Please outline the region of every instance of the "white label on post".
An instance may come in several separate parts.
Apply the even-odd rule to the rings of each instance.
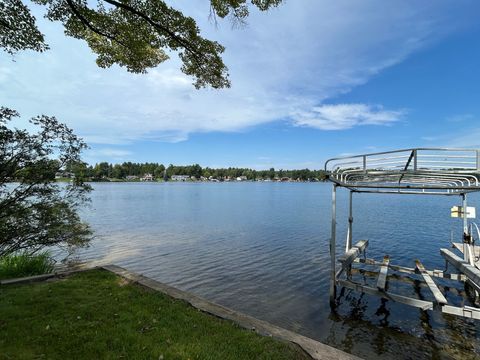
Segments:
[[[464,214],[463,213],[463,207],[461,206],[453,206],[451,209],[451,217],[459,218],[463,218]],[[476,211],[475,207],[468,207],[467,205],[467,218],[476,218]]]

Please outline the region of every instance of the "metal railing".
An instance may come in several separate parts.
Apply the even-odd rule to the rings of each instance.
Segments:
[[[354,190],[362,190],[371,192],[434,193],[456,194],[480,190],[480,150],[474,149],[432,148],[415,148],[334,158],[326,160],[325,167],[331,181]]]

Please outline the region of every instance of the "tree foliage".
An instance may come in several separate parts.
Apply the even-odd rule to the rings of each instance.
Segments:
[[[29,122],[39,130],[34,133],[11,127],[9,122],[20,115],[15,111],[1,106],[0,111],[0,256],[23,250],[33,253],[47,246],[59,245],[64,246],[84,245],[88,243],[91,233],[89,227],[80,220],[77,210],[88,199],[87,194],[90,188],[78,178],[70,184],[55,184],[55,174],[70,163],[79,163],[81,151],[87,146],[67,126],[60,123],[53,117],[43,116],[32,118]]]
[[[229,87],[228,70],[221,57],[225,47],[218,43],[202,37],[194,19],[169,6],[162,0],[98,0],[96,6],[91,6],[92,2],[87,0],[31,0],[46,7],[45,16],[48,20],[62,22],[66,35],[86,41],[88,45],[97,56],[97,65],[105,68],[117,64],[134,73],[143,73],[167,60],[171,52],[177,52],[183,64],[180,70],[194,78],[194,87],[199,88],[209,86],[216,88]],[[20,0],[5,0],[0,3],[0,47],[11,54],[21,50],[31,49],[37,51],[45,51],[48,47],[43,36],[37,27],[28,7]],[[224,18],[228,16],[237,21],[243,21],[249,14],[247,0],[210,0],[212,17]],[[263,11],[280,4],[282,0],[251,0],[252,4]]]
[[[326,175],[323,170],[300,169],[298,170],[276,170],[272,168],[268,170],[257,170],[246,168],[218,168],[202,167],[198,164],[180,166],[171,164],[166,167],[162,164],[156,163],[139,163],[125,162],[121,164],[110,164],[107,162],[100,162],[93,166],[89,166],[85,164],[77,164],[66,169],[77,176],[79,176],[96,181],[108,179],[123,179],[129,176],[136,176],[140,177],[146,174],[151,174],[162,180],[165,169],[168,179],[175,175],[185,175],[199,179],[202,177],[207,178],[211,177],[220,180],[245,176],[248,180],[277,179],[287,178],[291,179],[304,181],[316,179],[325,181]]]
[[[44,41],[44,37],[36,26],[35,19],[31,14],[27,6],[23,4],[21,0],[4,0],[0,2],[0,48],[2,48],[8,53],[12,55],[18,51],[28,49],[41,52],[49,48]]]

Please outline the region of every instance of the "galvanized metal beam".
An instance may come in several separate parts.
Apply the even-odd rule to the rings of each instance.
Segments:
[[[379,290],[384,291],[385,289],[387,277],[389,263],[390,259],[388,255],[385,255],[383,261],[382,265],[381,265],[379,274],[377,282],[377,287]]]
[[[368,245],[368,240],[361,240],[358,242],[349,250],[343,255],[338,258],[338,261],[343,264],[342,265],[343,268],[347,268],[365,249]]]
[[[466,261],[462,259],[447,249],[442,248],[440,251],[441,255],[450,263],[461,272],[465,274],[469,280],[478,285],[480,285],[480,270],[475,267],[476,266],[471,265]]]
[[[353,222],[353,191],[349,191],[349,210],[348,227],[346,245],[346,251],[350,250],[352,246],[352,239],[353,233],[352,235],[353,228],[352,230]]]
[[[379,290],[348,280],[338,280],[339,285],[353,290],[358,292],[376,296],[393,301],[425,310],[435,310],[433,302],[411,298],[389,292]],[[480,320],[480,309],[468,306],[459,307],[448,305],[444,305],[439,309],[443,313],[450,314],[472,319]]]
[[[448,305],[444,305],[441,310],[443,313],[450,314],[472,319],[480,320],[480,309],[472,307],[467,306],[461,307],[457,307]]]
[[[349,280],[336,280],[340,285],[358,292],[365,293],[371,295],[378,296],[383,298],[388,299],[401,303],[419,308],[423,310],[433,310],[433,302],[423,300],[415,299],[385,291],[381,291],[377,289],[360,284],[354,282]]]
[[[422,263],[418,260],[416,262],[416,267],[424,279],[426,283],[432,292],[438,304],[443,305],[447,304],[448,302],[444,295],[441,292],[433,280],[427,272],[425,268]]]
[[[468,278],[464,274],[446,273],[444,271],[435,269],[433,270],[426,270],[429,275],[433,277],[443,278],[456,281],[463,282]],[[389,264],[389,268],[395,271],[411,274],[416,274],[416,268],[405,267],[399,265]],[[381,266],[383,263],[370,258],[362,259],[364,258],[356,258],[353,262],[363,263],[368,265]]]
[[[330,305],[335,307],[336,287],[336,259],[335,261],[336,253],[336,191],[337,185],[334,183],[332,191],[332,212],[331,231],[330,248],[329,248],[331,260],[330,281]]]

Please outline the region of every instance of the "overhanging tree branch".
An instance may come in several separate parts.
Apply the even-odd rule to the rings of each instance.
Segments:
[[[52,21],[60,21],[65,28],[65,34],[86,41],[90,48],[97,56],[97,65],[106,68],[116,64],[134,73],[144,73],[149,69],[157,66],[169,58],[168,50],[176,51],[182,62],[181,71],[195,79],[194,84],[196,88],[206,87],[221,88],[230,86],[228,70],[221,57],[225,49],[221,44],[203,37],[194,19],[168,5],[165,0],[96,0],[97,7],[88,7],[93,3],[89,0],[30,0],[34,3],[47,8],[46,18]],[[0,48],[12,55],[19,51],[29,49],[41,52],[47,50],[43,35],[37,27],[35,18],[26,4],[26,0],[0,0]],[[231,15],[233,21],[242,21],[249,16],[249,3],[263,11],[280,4],[283,0],[203,0],[210,3],[210,16],[224,18]]]
[[[72,0],[66,0],[67,3],[76,17],[89,29],[95,33],[101,36],[103,36],[109,39],[109,40],[113,41],[126,48],[128,48],[128,46],[124,43],[113,36],[109,34],[102,31],[91,24],[81,13],[76,7]]]
[[[171,31],[166,27],[158,23],[153,20],[148,16],[142,12],[129,5],[119,2],[115,0],[102,0],[119,8],[121,8],[134,14],[140,17],[146,21],[151,25],[157,29],[165,33],[173,40],[179,44],[179,45],[197,56],[201,55],[197,50],[190,46],[190,44],[185,40]]]

